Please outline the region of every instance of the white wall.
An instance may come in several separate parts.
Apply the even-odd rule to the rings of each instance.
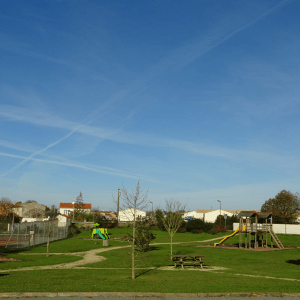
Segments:
[[[44,221],[48,221],[50,217],[46,218],[22,218],[21,223],[28,222],[29,224],[29,222]]]
[[[204,220],[205,222],[209,222],[211,223],[215,222],[216,218],[219,217],[220,213],[220,209],[212,211],[211,212],[205,213]],[[223,210],[221,210],[221,215],[223,215],[224,217],[225,214],[230,217],[233,215],[233,214],[227,211]]]
[[[300,224],[273,224],[273,231],[277,234],[291,234],[300,235]],[[233,225],[233,229],[234,231],[239,227],[239,223],[234,223]]]
[[[133,221],[133,215],[134,209],[129,208],[129,209],[119,211],[119,221]],[[146,217],[146,212],[136,209],[136,218],[140,217],[142,218]]]
[[[187,217],[193,217],[197,219],[201,219],[202,221],[203,217],[203,213],[198,213],[195,211],[192,211],[184,213],[182,217],[184,218]]]

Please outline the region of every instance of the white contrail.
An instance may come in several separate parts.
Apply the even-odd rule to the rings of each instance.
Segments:
[[[30,157],[28,157],[0,152],[0,156],[10,157],[12,158],[23,159],[23,161],[29,161],[27,160],[41,162],[53,164],[66,166],[88,170],[97,172],[102,173],[109,174],[126,177],[137,179],[141,178],[145,180],[153,181],[155,180],[144,178],[142,178],[142,176],[123,173],[123,171],[117,170],[115,170],[111,168],[105,168],[108,170],[103,170],[93,167],[85,165],[72,162],[64,162],[51,160],[35,158],[34,158],[32,154]],[[10,172],[8,172],[4,174],[8,174]],[[3,177],[3,175],[0,176]]]
[[[55,142],[51,144],[50,144],[44,148],[33,153],[15,166],[5,173],[1,174],[0,177],[2,177],[2,178],[8,174],[16,170],[26,163],[29,159],[30,160],[36,155],[40,154],[50,148],[58,144],[72,135],[77,129],[77,127],[76,127],[68,134],[62,138]]]

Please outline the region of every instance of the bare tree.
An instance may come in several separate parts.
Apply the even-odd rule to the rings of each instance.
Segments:
[[[34,208],[30,209],[30,210],[26,212],[25,217],[34,218],[39,218],[41,219],[46,217],[45,210],[44,210],[40,208]]]
[[[146,208],[149,204],[149,202],[147,198],[148,196],[148,190],[145,194],[140,188],[139,181],[135,189],[130,193],[128,192],[126,188],[123,187],[121,194],[121,200],[123,203],[122,207],[128,211],[128,220],[132,222],[132,226],[133,230],[132,235],[132,245],[131,249],[132,249],[131,253],[132,259],[132,279],[135,279],[135,241],[136,233],[135,235],[136,228],[137,214],[137,210],[142,210]]]
[[[49,252],[50,240],[51,232],[52,234],[54,233],[54,229],[58,227],[58,217],[59,213],[51,212],[53,213],[48,213],[49,219],[49,220],[44,222],[44,223],[46,226],[48,236],[47,243],[47,257],[49,257]]]
[[[158,210],[159,213],[157,217],[162,220],[164,226],[168,233],[170,237],[170,248],[171,252],[170,254],[172,260],[173,249],[172,251],[173,237],[174,235],[183,222],[182,213],[185,209],[185,205],[183,205],[178,201],[172,199],[170,200],[166,200],[166,203],[165,212]]]
[[[83,219],[84,214],[85,212],[84,210],[85,206],[82,193],[81,190],[79,196],[76,197],[75,207],[76,211],[76,215],[77,221],[79,218],[79,220]]]

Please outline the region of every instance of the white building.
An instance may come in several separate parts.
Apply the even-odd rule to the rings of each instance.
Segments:
[[[73,215],[73,211],[79,209],[78,204],[74,202],[75,203],[60,203],[59,211],[58,211],[60,214],[69,216]],[[91,204],[87,203],[84,203],[82,208],[81,206],[80,209],[86,213],[90,213],[91,211]]]
[[[133,221],[134,219],[134,208],[130,208],[123,210],[119,211],[119,221]],[[146,212],[142,211],[143,210],[136,209],[136,213],[135,215],[136,219],[141,218],[143,218],[142,219],[146,217]]]
[[[186,218],[190,218],[190,217],[198,219],[201,219],[202,221],[203,217],[203,213],[199,213],[195,210],[193,211],[185,212],[182,217],[185,219]]]
[[[213,210],[204,214],[204,220],[205,222],[209,222],[211,223],[215,222],[217,217],[219,217],[220,213],[222,216],[227,215],[229,217],[235,215],[235,211],[231,210],[224,210],[216,209],[218,210]]]
[[[197,209],[197,210],[184,213],[183,218],[194,217],[192,218],[200,219],[205,222],[209,222],[211,223],[215,222],[216,219],[220,214],[221,211],[221,215],[225,215],[225,214],[230,217],[236,214],[234,210],[221,210],[220,212],[220,209],[214,210],[207,210]]]

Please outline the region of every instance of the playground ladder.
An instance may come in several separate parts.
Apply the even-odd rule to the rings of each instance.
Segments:
[[[279,239],[271,227],[269,230],[269,231],[272,237],[275,241],[277,245],[280,249],[283,249],[284,247]]]

